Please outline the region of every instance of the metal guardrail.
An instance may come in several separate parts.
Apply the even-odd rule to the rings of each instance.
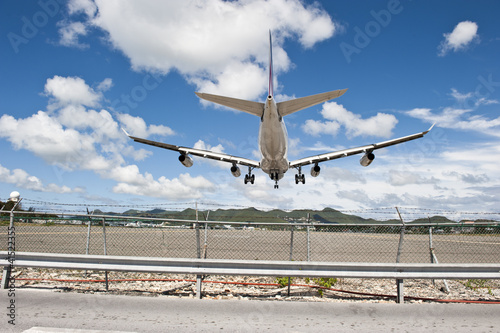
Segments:
[[[17,252],[13,255],[6,251],[0,251],[0,265],[4,267],[3,284],[6,288],[12,267],[24,267],[66,269],[110,271],[122,271],[189,274],[202,275],[242,275],[265,276],[318,277],[373,278],[397,279],[398,283],[398,301],[403,300],[403,279],[500,279],[500,264],[419,264],[397,263],[356,263],[310,262],[274,261],[207,259],[194,259],[134,257],[92,255],[76,255]],[[197,295],[201,292],[201,281],[199,281]]]
[[[108,256],[98,255],[77,255],[16,252],[13,261],[15,267],[26,267],[85,270],[146,272],[184,274],[209,275],[281,276],[304,277],[376,278],[395,279],[500,279],[500,264],[419,264],[397,263],[351,263],[276,261],[252,260],[204,259],[196,259]],[[9,266],[8,252],[2,251],[0,255],[0,265]]]

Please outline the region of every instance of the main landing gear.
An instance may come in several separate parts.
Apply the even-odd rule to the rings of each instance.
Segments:
[[[244,180],[244,184],[246,184],[250,182],[252,184],[254,184],[255,179],[255,175],[252,175],[251,170],[252,172],[252,168],[250,166],[249,169],[248,174],[246,174]]]
[[[295,180],[296,184],[299,184],[299,182],[303,184],[305,184],[305,175],[301,173],[301,167],[298,167],[298,174],[295,175]]]

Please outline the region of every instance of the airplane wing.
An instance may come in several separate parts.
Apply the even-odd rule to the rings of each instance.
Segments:
[[[200,98],[204,99],[208,101],[222,105],[228,107],[255,115],[259,117],[262,117],[264,109],[264,104],[262,103],[251,101],[216,95],[209,94],[196,92],[195,94]]]
[[[374,150],[383,148],[398,144],[416,139],[422,137],[426,134],[433,128],[434,124],[426,131],[422,132],[399,138],[390,140],[383,142],[352,148],[342,150],[318,155],[305,158],[293,161],[290,162],[290,168],[295,168],[303,166],[345,157],[361,153],[369,153]]]
[[[278,112],[282,117],[301,110],[310,107],[327,101],[341,96],[348,90],[346,89],[342,89],[318,94],[295,99],[278,103],[277,104]]]
[[[260,163],[256,161],[231,155],[204,150],[192,148],[173,145],[144,139],[136,137],[130,135],[124,131],[130,138],[137,142],[170,150],[176,151],[184,155],[191,155],[214,160],[236,164],[242,165],[254,168],[260,168]]]

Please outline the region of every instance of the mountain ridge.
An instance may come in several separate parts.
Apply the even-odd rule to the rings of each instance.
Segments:
[[[332,208],[327,207],[321,210],[305,210],[303,209],[288,211],[277,209],[266,211],[250,207],[251,208],[229,209],[203,210],[198,211],[198,221],[233,222],[244,222],[299,223],[303,223],[310,222],[315,223],[338,224],[377,224],[400,223],[400,219],[379,220],[371,218],[365,218],[355,215],[346,214]],[[99,210],[94,211],[94,214],[107,214],[119,216],[155,217],[159,218],[188,220],[196,220],[196,209],[188,208],[181,211],[172,211],[156,208],[150,210],[144,211],[133,209],[128,210],[122,213],[109,212],[105,213]],[[407,222],[434,222],[444,223],[453,221],[443,216],[434,216],[426,219],[419,218],[413,221],[404,221]]]

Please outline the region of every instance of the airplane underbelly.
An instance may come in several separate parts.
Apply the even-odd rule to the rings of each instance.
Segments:
[[[262,156],[261,164],[261,168],[265,173],[278,172],[281,176],[288,170],[287,147],[287,136],[286,129],[283,122],[279,122],[273,127],[270,126],[262,128],[259,134],[260,147]]]

